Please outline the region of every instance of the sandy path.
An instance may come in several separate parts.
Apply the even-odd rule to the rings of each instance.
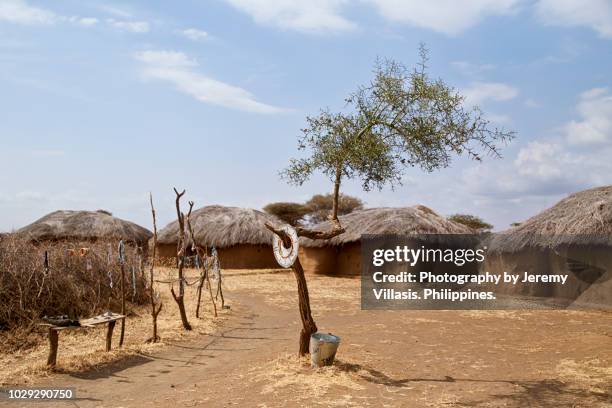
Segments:
[[[296,322],[290,322],[290,315],[280,313],[264,303],[258,296],[245,296],[235,293],[231,306],[231,316],[227,324],[218,333],[207,335],[196,341],[171,344],[160,353],[150,356],[137,356],[105,367],[97,371],[68,375],[60,374],[41,386],[68,386],[76,388],[77,400],[69,403],[53,403],[53,406],[104,407],[165,407],[173,405],[180,406],[213,406],[211,400],[215,400],[224,406],[222,400],[227,388],[215,388],[220,385],[233,382],[232,372],[251,362],[255,353],[261,358],[267,359],[274,358],[289,344],[297,332]]]
[[[294,357],[299,329],[293,278],[290,274],[245,274],[228,278],[228,299],[232,313],[218,333],[203,336],[196,341],[177,343],[152,356],[139,356],[93,371],[80,374],[57,375],[43,385],[76,387],[79,400],[69,403],[55,403],[51,406],[106,407],[161,407],[176,406],[231,407],[318,407],[322,406],[387,407],[612,407],[612,314],[556,311],[491,312],[485,311],[362,311],[359,307],[359,281],[310,276],[309,281],[316,320],[322,330],[332,329],[343,338],[337,365],[315,372]]]

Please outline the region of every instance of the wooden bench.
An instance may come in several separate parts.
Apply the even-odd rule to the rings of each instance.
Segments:
[[[48,335],[50,348],[47,363],[48,366],[55,366],[56,364],[59,338],[59,332],[65,330],[70,330],[88,328],[92,328],[101,324],[108,324],[106,339],[106,351],[111,351],[112,336],[116,321],[125,319],[124,315],[110,312],[79,321],[80,326],[58,326],[47,323],[40,323],[39,326],[48,327]]]

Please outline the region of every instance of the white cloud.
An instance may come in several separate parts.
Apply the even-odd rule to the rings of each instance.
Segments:
[[[539,0],[536,6],[536,14],[541,21],[547,25],[564,26],[581,26],[588,27],[596,31],[601,37],[612,39],[612,3],[608,0]]]
[[[96,18],[90,17],[86,17],[72,16],[65,19],[71,23],[76,24],[80,26],[86,27],[90,27],[95,25],[100,21]]]
[[[179,31],[180,34],[189,39],[195,41],[201,41],[207,39],[209,36],[207,32],[205,31],[193,28],[183,30]]]
[[[466,104],[471,105],[479,105],[488,101],[507,101],[515,98],[519,93],[518,89],[507,84],[490,82],[474,82],[467,88],[461,90],[461,94],[464,95]]]
[[[54,13],[48,10],[32,6],[23,0],[2,0],[0,3],[0,21],[5,21],[13,23],[30,25],[43,24],[50,24],[54,23],[57,17]]]
[[[433,1],[411,0],[366,0],[376,6],[380,13],[389,20],[434,30],[449,35],[456,35],[470,28],[489,16],[514,14],[522,0],[441,0]]]
[[[595,88],[585,92],[580,95],[578,104],[576,108],[581,120],[573,120],[566,124],[564,127],[568,141],[572,144],[584,144],[582,145],[609,143],[612,139],[612,95],[607,88]]]
[[[477,64],[466,61],[455,61],[450,63],[452,66],[462,72],[463,74],[471,76],[476,76],[484,72],[492,70],[496,68],[496,66],[492,64]]]
[[[142,73],[144,78],[165,81],[174,84],[178,90],[189,95],[202,102],[209,104],[256,113],[271,114],[284,112],[288,110],[286,109],[258,102],[251,93],[244,89],[214,79],[199,73],[194,70],[198,63],[181,52],[169,51],[144,51],[135,54],[134,57],[145,65]]]
[[[570,193],[597,186],[612,184],[612,142],[612,96],[610,91],[604,88],[595,88],[580,94],[577,110],[580,118],[559,127],[562,131],[546,139],[540,138],[531,141],[522,146],[514,156],[500,161],[490,162],[474,165],[464,170],[462,176],[462,183],[466,185],[468,195],[487,201],[488,208],[499,207],[501,211],[511,208],[508,203],[518,203],[513,213],[503,216],[509,221],[516,221],[529,217]],[[530,135],[519,135],[523,138]]]
[[[225,0],[232,6],[248,14],[259,24],[276,26],[281,28],[309,32],[344,31],[353,29],[355,25],[340,15],[341,7],[348,4],[348,0],[311,0],[307,1],[293,0]]]
[[[134,33],[146,33],[150,31],[150,24],[145,21],[134,21],[118,20],[110,18],[106,20],[108,24],[117,29]]]
[[[169,51],[155,51],[149,50],[136,53],[135,56],[136,59],[149,65],[149,66],[175,68],[181,68],[194,67],[198,65],[196,61],[188,57],[183,52]]]
[[[113,5],[103,4],[97,6],[98,9],[107,13],[115,16],[124,18],[128,18],[132,17],[132,13],[128,11]]]
[[[553,142],[537,141],[528,143],[528,145],[520,150],[514,162],[518,174],[542,181],[551,181],[556,180],[564,176],[565,170],[572,165],[580,164],[581,158],[564,151],[562,145]]]

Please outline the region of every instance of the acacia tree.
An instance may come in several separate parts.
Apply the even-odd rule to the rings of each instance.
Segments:
[[[333,194],[316,194],[304,204],[308,207],[308,218],[311,223],[319,223],[324,221],[327,219],[333,208],[334,197]],[[348,214],[354,211],[363,209],[363,202],[361,199],[345,194],[340,193],[338,199],[338,215],[343,215]]]
[[[297,225],[301,221],[303,217],[309,213],[309,207],[303,204],[291,202],[275,202],[266,205],[263,209],[266,213],[271,214],[276,216],[283,221],[293,226]]]
[[[421,44],[419,62],[413,70],[391,59],[380,60],[375,64],[374,77],[369,84],[361,86],[346,99],[346,108],[340,112],[322,110],[317,116],[307,117],[307,125],[299,141],[299,150],[307,151],[307,157],[291,160],[290,165],[280,174],[292,184],[301,185],[315,172],[321,172],[333,182],[333,205],[329,220],[332,228],[324,232],[300,227],[296,228],[298,235],[313,239],[329,239],[344,232],[338,217],[338,199],[342,180],[359,179],[365,191],[387,185],[393,186],[400,183],[403,171],[408,167],[417,167],[427,172],[450,166],[452,157],[466,155],[479,162],[484,154],[500,157],[499,146],[515,137],[513,132],[491,127],[478,107],[465,107],[463,96],[440,79],[432,79],[427,72],[428,52]],[[302,324],[299,346],[300,355],[307,354],[310,335],[317,330],[311,311],[304,271],[298,258],[292,267],[297,280],[300,313]],[[280,236],[287,245],[289,240],[287,235],[271,224],[267,224],[268,228]]]
[[[447,218],[451,221],[462,224],[468,227],[478,233],[482,233],[489,232],[494,226],[485,221],[480,217],[468,214],[453,214]]]

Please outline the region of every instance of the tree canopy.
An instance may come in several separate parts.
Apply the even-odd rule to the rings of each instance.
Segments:
[[[498,145],[515,137],[513,132],[491,127],[478,107],[466,107],[464,97],[441,79],[432,79],[427,72],[428,52],[422,45],[420,51],[420,61],[414,69],[409,69],[400,63],[391,59],[377,60],[374,69],[374,77],[369,84],[360,86],[346,100],[345,110],[335,112],[325,109],[315,116],[308,116],[298,144],[299,150],[307,151],[307,157],[291,159],[289,166],[281,173],[291,183],[301,185],[316,171],[320,171],[334,182],[334,196],[338,197],[340,183],[344,179],[359,179],[365,191],[387,185],[393,186],[400,183],[403,170],[407,167],[417,167],[429,172],[449,166],[454,156],[466,155],[480,161],[484,155],[500,156]]]
[[[295,226],[310,212],[310,210],[307,205],[298,203],[290,202],[274,202],[276,203],[271,203],[265,206],[263,210],[268,213],[276,216],[290,225]]]
[[[493,229],[493,225],[486,222],[481,218],[477,216],[466,214],[455,214],[448,217],[449,220],[458,223],[462,224],[479,233],[488,232]]]
[[[315,194],[306,203],[284,202],[277,202],[266,205],[263,210],[268,213],[276,216],[290,225],[295,226],[305,222],[318,223],[327,220],[333,209],[333,203],[334,199],[332,194]],[[344,215],[363,208],[363,201],[359,198],[344,194],[340,194],[339,198],[338,215]]]

